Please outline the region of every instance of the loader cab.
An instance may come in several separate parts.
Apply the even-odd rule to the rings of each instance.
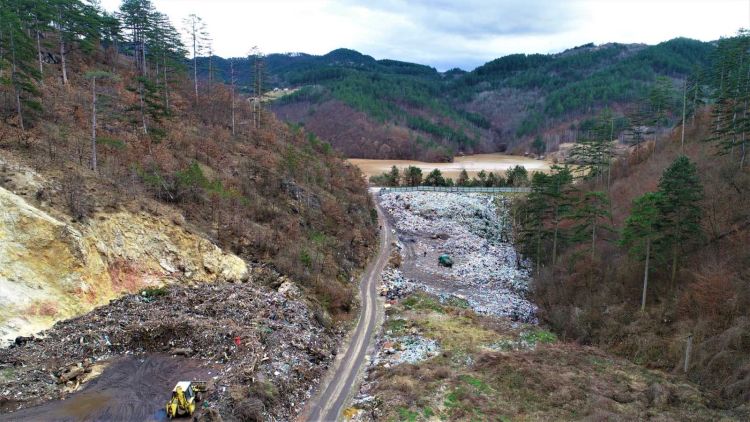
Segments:
[[[188,382],[180,382],[174,387],[172,398],[176,397],[178,393],[178,389],[181,389],[184,395],[184,396],[188,403],[192,402],[195,396],[195,393],[192,387],[192,383]]]

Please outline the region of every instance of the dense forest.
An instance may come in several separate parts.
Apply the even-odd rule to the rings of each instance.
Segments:
[[[263,90],[292,89],[291,93],[276,101],[273,108],[282,119],[302,124],[349,156],[367,158],[416,158],[443,161],[456,154],[499,151],[534,152],[556,150],[561,143],[574,142],[581,126],[585,131],[602,108],[609,107],[618,117],[617,134],[626,137],[629,127],[667,127],[678,119],[682,87],[687,80],[695,100],[702,100],[701,92],[706,76],[700,71],[712,60],[715,44],[679,38],[652,46],[619,44],[585,45],[557,54],[514,54],[491,61],[468,73],[457,69],[442,73],[426,66],[389,60],[378,60],[351,50],[339,49],[322,56],[303,54],[271,54],[263,58]],[[199,57],[199,71],[208,79],[236,80],[241,88],[255,95],[258,73],[254,71],[255,55],[245,58],[224,59],[216,57]],[[662,109],[659,121],[644,121],[642,115],[653,106]],[[535,139],[541,147],[530,146]]]
[[[641,142],[622,158],[613,157],[612,114],[603,112],[589,131],[581,135],[571,154],[575,166],[558,165],[548,173],[535,173],[530,176],[531,195],[517,203],[514,215],[518,225],[517,239],[536,277],[535,295],[547,321],[565,337],[601,346],[647,366],[686,373],[688,378],[715,393],[718,406],[735,406],[746,402],[750,396],[748,324],[750,297],[747,247],[750,219],[748,163],[746,158],[750,85],[750,36],[742,30],[737,36],[721,40],[712,54],[711,62],[696,72],[705,75],[700,94],[690,95],[690,84],[683,88],[682,104],[683,116],[667,134]],[[659,108],[652,108],[641,117],[653,121],[660,119]],[[695,113],[689,113],[691,102],[695,102]]]
[[[0,147],[4,155],[16,157],[61,183],[62,189],[37,192],[38,200],[60,204],[79,221],[85,221],[98,212],[138,206],[139,198],[150,197],[181,210],[188,222],[203,231],[218,244],[249,260],[269,266],[301,283],[315,300],[334,315],[349,313],[354,296],[349,279],[367,258],[377,230],[371,211],[371,202],[358,170],[344,164],[340,156],[316,136],[278,121],[260,105],[249,102],[233,84],[203,78],[191,59],[210,51],[209,36],[200,18],[193,15],[183,23],[182,33],[147,0],[124,0],[118,11],[110,15],[95,3],[75,0],[1,0],[0,7]],[[183,44],[185,34],[191,42]]]

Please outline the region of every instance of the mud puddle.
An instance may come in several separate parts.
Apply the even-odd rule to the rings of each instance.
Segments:
[[[177,382],[189,380],[209,380],[216,371],[201,365],[200,361],[163,355],[150,355],[142,358],[128,357],[115,360],[105,369],[100,376],[86,384],[81,391],[68,396],[65,400],[49,402],[39,406],[1,415],[0,421],[53,421],[57,422],[90,421],[167,421],[164,407],[171,394],[171,390]]]

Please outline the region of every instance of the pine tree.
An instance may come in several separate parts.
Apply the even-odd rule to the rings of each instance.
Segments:
[[[500,181],[498,177],[499,176],[496,176],[494,172],[489,172],[487,176],[487,179],[485,185],[487,187],[496,187],[500,186]]]
[[[91,49],[99,38],[102,21],[97,11],[94,7],[77,0],[47,0],[51,4],[53,20],[59,36],[59,51],[61,59],[62,81],[64,85],[68,85],[68,78],[67,55],[75,46]]]
[[[400,185],[400,174],[398,168],[394,165],[391,169],[388,175],[389,185],[390,186],[396,187]]]
[[[573,192],[572,188],[573,174],[568,166],[561,167],[556,165],[551,168],[547,183],[543,191],[544,198],[548,204],[547,219],[552,226],[552,249],[551,253],[553,266],[557,261],[557,256],[560,244],[560,228],[561,224],[567,215],[572,204],[571,197]]]
[[[108,72],[100,71],[93,71],[86,74],[86,78],[91,81],[92,93],[92,111],[91,124],[92,136],[91,140],[92,146],[91,167],[94,172],[98,171],[97,154],[97,96],[97,79],[101,80],[104,79],[112,79],[116,76]]]
[[[470,181],[467,170],[466,169],[462,169],[456,181],[456,185],[459,186],[465,187],[470,185]]]
[[[198,58],[205,54],[209,38],[206,26],[202,19],[198,16],[194,14],[191,14],[183,20],[184,30],[188,38],[192,53],[193,71],[194,93],[196,102],[198,102],[199,97],[198,82]]]
[[[594,191],[584,193],[576,205],[571,218],[578,223],[575,229],[576,239],[581,240],[590,236],[591,248],[591,258],[594,259],[596,250],[597,234],[601,234],[601,230],[611,230],[610,226],[605,223],[610,219],[609,204],[609,200],[604,192]]]
[[[543,243],[548,234],[545,228],[544,220],[548,212],[549,206],[545,192],[549,184],[549,176],[541,172],[533,172],[531,180],[531,191],[527,197],[521,211],[521,225],[522,229],[519,234],[519,242],[522,251],[525,256],[530,258],[534,261],[537,274],[541,271],[543,252]]]
[[[519,187],[528,186],[529,182],[528,175],[528,171],[522,165],[517,165],[512,168],[507,170],[506,175],[506,179],[508,186],[515,187]]]
[[[147,76],[147,64],[146,60],[147,48],[147,44],[149,32],[153,27],[153,18],[155,15],[155,10],[152,4],[149,0],[123,0],[118,16],[121,22],[122,28],[127,34],[127,40],[132,51],[136,68],[141,76]]]
[[[634,200],[630,216],[626,220],[622,235],[621,243],[628,248],[629,253],[639,259],[644,261],[644,273],[641,306],[641,311],[645,310],[651,259],[653,255],[653,245],[657,244],[661,236],[659,229],[660,217],[659,205],[663,200],[660,193],[649,192]]]
[[[649,123],[654,126],[666,126],[668,123],[668,118],[674,104],[674,89],[672,81],[668,77],[662,76],[658,76],[649,94],[650,116]]]
[[[265,58],[260,49],[255,45],[251,50],[250,57],[249,57],[252,64],[252,85],[254,98],[252,103],[253,109],[253,122],[256,129],[260,128],[262,124],[263,110],[263,97],[265,93],[265,83],[266,77]]]
[[[721,40],[717,49],[717,58],[714,70],[713,82],[715,86],[716,98],[713,113],[715,124],[711,137],[707,140],[716,143],[719,154],[727,154],[732,155],[738,151],[740,168],[745,167],[747,151],[747,133],[750,128],[750,116],[747,111],[750,106],[750,50],[750,32],[743,30],[735,37]]]
[[[31,22],[28,12],[31,4],[30,0],[0,0],[0,50],[6,53],[0,55],[0,84],[8,86],[13,93],[14,100],[20,131],[26,131],[26,122],[25,109],[40,110],[41,106],[36,99],[38,93],[36,82],[40,76],[35,62],[37,56],[33,41],[28,35]],[[5,77],[6,69],[9,70],[9,76]]]
[[[578,165],[578,170],[583,178],[589,179],[594,178],[601,182],[603,181],[611,162],[614,152],[614,147],[612,137],[613,117],[611,112],[606,108],[598,117],[592,130],[584,132],[578,132],[581,136],[573,147],[570,156],[572,162]]]
[[[180,34],[172,25],[167,16],[156,11],[152,16],[153,26],[148,29],[147,33],[149,48],[148,58],[155,65],[154,79],[163,92],[163,99],[165,111],[169,114],[170,106],[170,84],[174,74],[180,71],[184,68],[184,60],[187,53],[181,40]]]
[[[630,144],[638,148],[646,141],[648,135],[652,134],[653,130],[648,126],[649,115],[648,106],[643,102],[637,102],[630,110],[628,113],[628,118],[629,124],[627,132],[630,139]]]
[[[660,215],[659,230],[663,235],[659,243],[663,253],[671,256],[671,283],[674,288],[681,253],[689,246],[700,239],[702,235],[701,221],[702,213],[699,203],[703,197],[703,189],[695,165],[684,155],[678,157],[664,172],[659,183],[660,200],[658,204]]]
[[[410,186],[418,186],[422,184],[422,172],[421,168],[414,166],[410,166],[404,170],[404,184]]]
[[[533,258],[536,262],[537,272],[542,264],[543,257],[550,257],[550,262],[555,266],[563,235],[561,229],[562,223],[567,217],[571,207],[573,190],[571,185],[573,178],[571,171],[568,167],[553,166],[549,174],[537,172],[532,173],[531,191],[526,200],[522,210],[523,217],[521,239],[525,255]],[[551,242],[549,252],[545,245],[547,241]]]
[[[435,170],[431,171],[425,179],[425,185],[430,186],[446,186],[446,179],[442,176],[442,172],[438,169],[433,169]]]

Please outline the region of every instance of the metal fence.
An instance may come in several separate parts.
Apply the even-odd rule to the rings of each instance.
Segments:
[[[461,187],[455,186],[451,187],[433,186],[410,186],[406,187],[380,187],[380,193],[395,192],[411,192],[415,191],[438,192],[467,193],[527,193],[531,192],[531,189],[527,187]]]

